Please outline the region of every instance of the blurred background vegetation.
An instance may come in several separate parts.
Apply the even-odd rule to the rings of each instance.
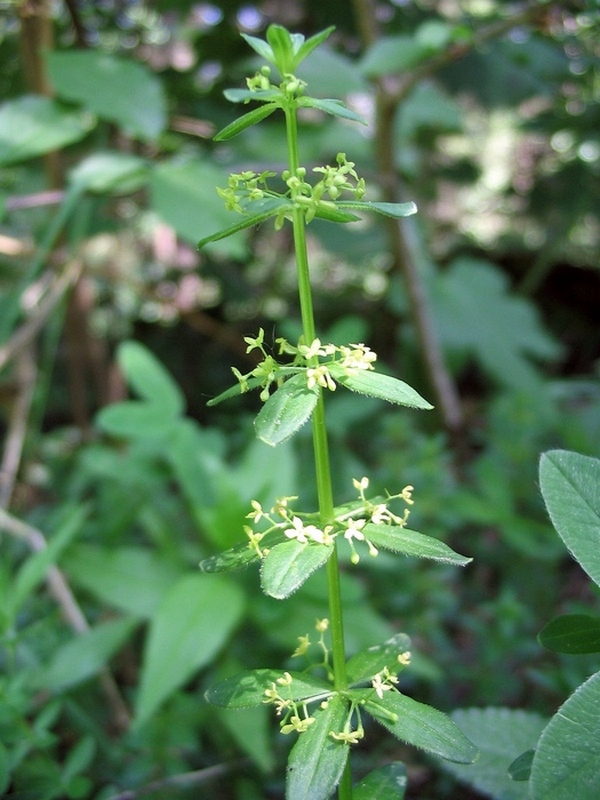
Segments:
[[[0,5],[0,425],[3,436],[0,490],[0,789],[5,797],[126,799],[152,793],[162,798],[282,798],[286,739],[277,735],[268,713],[218,712],[201,699],[210,682],[242,668],[287,664],[298,639],[326,612],[326,590],[318,575],[285,604],[261,596],[255,573],[218,577],[198,574],[199,559],[238,542],[249,501],[294,493],[310,504],[314,490],[303,468],[310,445],[307,432],[273,451],[253,438],[254,396],[207,409],[206,401],[232,383],[230,365],[249,370],[243,337],[264,326],[268,340],[299,335],[291,239],[267,226],[196,251],[195,242],[231,221],[215,191],[230,171],[280,169],[286,158],[282,122],[274,117],[227,143],[214,144],[211,135],[238,114],[221,94],[259,66],[239,33],[261,36],[272,21],[309,36],[333,23],[337,30],[300,73],[316,96],[341,97],[370,121],[365,128],[309,112],[301,125],[302,160],[309,166],[331,162],[343,150],[366,178],[371,198],[417,202],[419,214],[400,225],[371,220],[344,227],[315,222],[308,229],[322,340],[366,342],[392,373],[408,381],[437,406],[428,414],[395,410],[369,399],[332,395],[328,407],[338,502],[352,498],[352,478],[368,474],[379,490],[416,486],[412,527],[447,541],[475,560],[463,571],[384,556],[344,574],[349,646],[367,647],[402,629],[413,639],[414,667],[403,674],[403,689],[443,709],[506,706],[547,717],[591,671],[591,658],[549,655],[535,641],[538,630],[553,614],[600,606],[578,566],[570,561],[546,517],[536,482],[539,453],[556,446],[596,456],[600,448],[600,217],[599,5],[596,1],[515,3],[486,0],[270,0],[247,2],[5,0]],[[429,760],[372,732],[356,755],[357,776],[390,757],[408,763],[410,798],[526,798],[523,784],[477,794]]]

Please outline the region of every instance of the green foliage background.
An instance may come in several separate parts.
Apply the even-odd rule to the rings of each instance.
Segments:
[[[230,363],[246,373],[252,366],[242,340],[264,326],[268,338],[297,336],[299,327],[290,241],[266,225],[196,251],[196,241],[233,222],[215,191],[231,170],[279,168],[286,156],[282,124],[275,116],[224,144],[210,139],[237,114],[222,89],[240,86],[256,66],[239,32],[261,35],[271,21],[310,35],[333,23],[337,31],[300,73],[320,97],[341,97],[370,121],[364,129],[310,110],[300,130],[305,163],[331,163],[344,150],[368,179],[373,199],[384,198],[392,175],[403,201],[416,201],[420,214],[403,222],[401,249],[381,219],[343,227],[316,221],[308,228],[322,341],[369,343],[389,372],[408,381],[437,406],[428,416],[387,408],[377,400],[333,395],[328,414],[336,491],[343,503],[353,479],[368,471],[377,490],[415,485],[414,526],[475,559],[465,570],[385,556],[343,574],[348,643],[354,652],[403,631],[412,637],[413,665],[402,673],[402,690],[456,715],[497,772],[534,744],[547,718],[597,667],[597,654],[569,656],[543,651],[535,635],[555,614],[598,612],[598,593],[566,553],[546,515],[537,484],[538,453],[557,447],[597,456],[600,448],[599,203],[598,7],[596,3],[397,2],[149,3],[100,3],[0,3],[0,422],[4,436],[0,506],[0,788],[6,797],[111,799],[134,797],[150,786],[158,798],[280,798],[286,748],[266,710],[220,711],[203,703],[206,686],[239,670],[277,662],[292,669],[289,655],[326,609],[326,587],[318,574],[284,604],[262,595],[252,569],[223,577],[199,573],[199,560],[239,543],[251,499],[270,505],[276,495],[299,494],[310,504],[314,488],[304,470],[309,434],[273,449],[255,439],[250,421],[259,401],[247,396],[213,408],[205,404],[231,383]],[[357,779],[385,759],[406,762],[409,798],[526,798],[525,783],[469,778],[467,766],[444,774],[439,765],[371,733],[371,747],[356,750]],[[461,414],[454,420],[437,392],[430,347],[414,310],[417,285]],[[497,732],[502,754],[485,748]],[[520,709],[520,723],[497,707]]]

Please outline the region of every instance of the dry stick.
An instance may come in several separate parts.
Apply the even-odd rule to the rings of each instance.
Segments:
[[[400,222],[391,219],[388,224],[390,243],[394,262],[403,274],[408,293],[416,331],[427,369],[445,427],[453,435],[457,435],[463,426],[463,417],[458,393],[447,368],[435,330],[425,287],[419,269]],[[375,80],[376,94],[376,110],[375,143],[379,180],[384,198],[388,202],[396,203],[400,201],[401,193],[400,181],[395,167],[394,122],[399,101],[390,89],[389,82],[383,78]],[[377,38],[375,11],[372,0],[353,0],[359,28],[365,47],[373,44]]]
[[[0,471],[0,508],[8,508],[12,497],[21,460],[26,433],[28,420],[37,376],[37,372],[32,343],[30,342],[18,355],[16,366],[17,395],[12,405]]]
[[[124,791],[110,796],[105,800],[131,800],[169,788],[185,788],[209,782],[238,770],[249,764],[248,758],[243,760],[217,765],[204,769],[172,776],[162,780],[158,780],[137,789]]]
[[[393,76],[376,79],[376,125],[375,138],[378,169],[385,200],[398,203],[401,195],[399,178],[395,168],[393,125],[398,106],[420,81],[467,54],[472,49],[487,41],[497,38],[513,28],[531,21],[548,11],[547,4],[541,5],[537,2],[528,4],[520,13],[483,28],[469,42],[458,45],[453,44],[448,49],[398,78]],[[400,222],[390,221],[391,247],[395,262],[404,274],[417,334],[445,427],[457,441],[463,426],[463,415],[458,392],[447,368],[435,330],[425,287],[410,244]],[[372,0],[353,0],[358,25],[364,45],[369,46],[377,40],[378,32]]]
[[[59,568],[52,564],[47,569],[46,578],[50,594],[54,597],[62,612],[66,621],[77,634],[83,634],[91,629],[64,575]],[[47,546],[46,538],[40,530],[18,519],[0,507],[0,527],[7,531],[15,537],[24,541],[32,551],[37,552],[43,551]],[[105,667],[100,673],[100,680],[104,691],[110,704],[116,728],[121,732],[127,730],[131,721],[131,716],[113,677]]]

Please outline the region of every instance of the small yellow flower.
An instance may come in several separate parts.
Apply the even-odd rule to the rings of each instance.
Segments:
[[[359,742],[364,736],[364,730],[361,728],[355,731],[344,731],[338,732],[330,731],[329,734],[331,738],[348,744],[355,744]]]
[[[412,492],[414,491],[414,487],[412,485],[408,485],[402,490],[401,495],[402,499],[408,504],[410,505],[414,504],[414,500],[412,498]]]
[[[315,627],[317,632],[321,633],[326,631],[329,627],[329,619],[325,618],[321,619],[317,619]]]
[[[299,733],[305,732],[315,721],[315,717],[307,717],[303,719],[296,715],[292,715],[288,723],[281,726],[281,733],[286,735],[295,731]]]
[[[398,655],[397,659],[400,664],[404,666],[408,666],[411,662],[411,655],[410,651],[405,651],[405,652]]]
[[[292,657],[296,657],[304,655],[307,651],[311,644],[309,635],[308,635],[298,637],[299,644],[295,651],[292,653]]]

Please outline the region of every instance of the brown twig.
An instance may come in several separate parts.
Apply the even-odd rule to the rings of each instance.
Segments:
[[[398,269],[402,272],[407,289],[416,332],[435,396],[435,404],[439,409],[444,425],[453,437],[457,437],[463,426],[463,416],[458,392],[446,364],[433,322],[429,300],[416,258],[401,222],[390,219],[388,225],[391,251]],[[397,92],[393,93],[388,81],[379,78],[374,82],[376,90],[376,108],[375,149],[380,183],[385,201],[394,203],[399,202],[403,195],[400,179],[395,166],[394,120],[401,97]],[[373,44],[377,36],[373,0],[353,0],[361,35],[365,46]]]
[[[49,317],[71,286],[76,283],[81,273],[82,266],[79,261],[71,261],[61,274],[55,277],[45,297],[39,302],[36,313],[19,327],[7,342],[0,349],[0,370],[12,359],[31,343],[37,334],[42,328]]]
[[[12,404],[0,471],[0,508],[8,509],[13,493],[17,475],[20,465],[27,428],[27,424],[32,402],[37,373],[32,342],[22,348],[17,358],[15,374],[17,386],[15,399]]]

